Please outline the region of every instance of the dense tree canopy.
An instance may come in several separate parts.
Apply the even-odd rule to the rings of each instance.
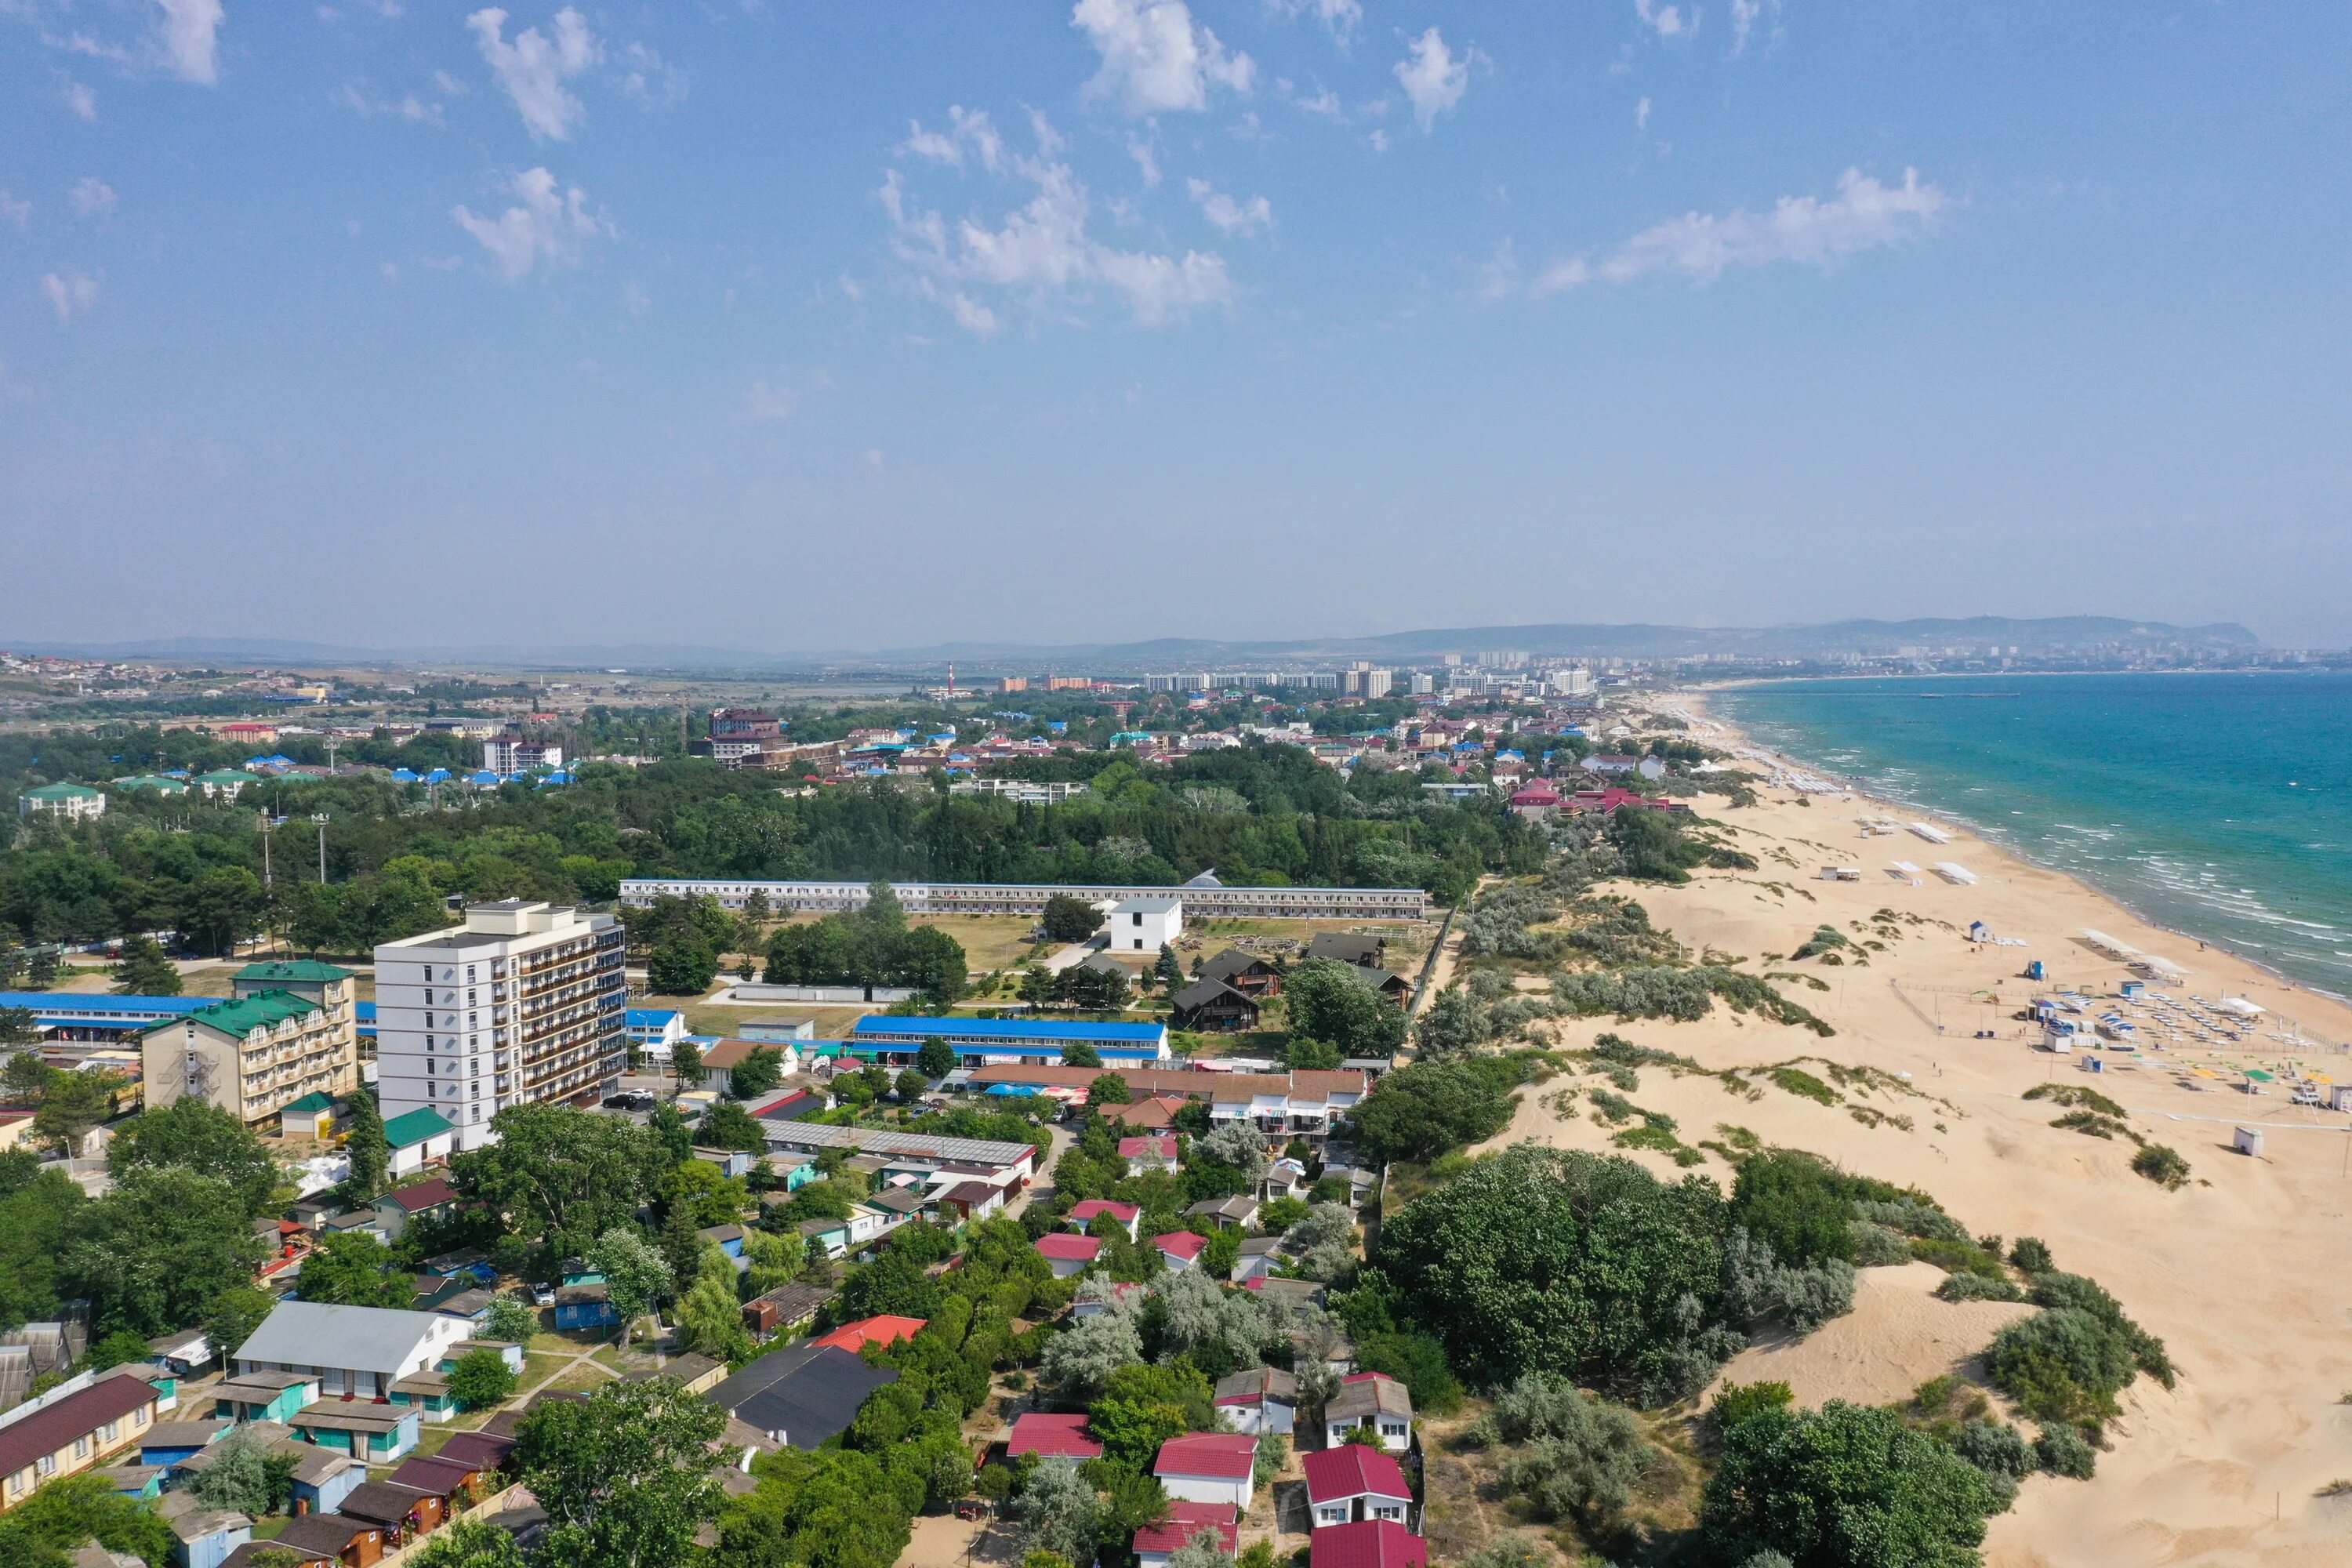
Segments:
[[[1701,1530],[1711,1558],[1730,1568],[1770,1551],[1809,1568],[1973,1568],[1986,1518],[1999,1501],[1984,1472],[1888,1410],[1832,1402],[1818,1412],[1767,1411],[1745,1419],[1723,1433],[1720,1465],[1706,1487]]]
[[[1697,1386],[1746,1340],[1723,1321],[1720,1280],[1727,1205],[1712,1183],[1696,1176],[1667,1187],[1630,1160],[1521,1144],[1493,1156],[1406,1206],[1383,1230],[1378,1261],[1400,1289],[1407,1312],[1443,1340],[1454,1366],[1479,1382],[1506,1380],[1532,1370],[1563,1371],[1583,1383],[1660,1401]]]

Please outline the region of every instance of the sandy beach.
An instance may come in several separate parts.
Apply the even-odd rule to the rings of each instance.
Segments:
[[[2180,934],[2156,929],[2074,879],[2025,864],[1949,822],[1948,844],[1914,836],[1864,837],[1864,820],[1926,821],[1919,811],[1853,795],[1804,796],[1776,787],[1748,808],[1697,801],[1759,868],[1700,873],[1687,888],[1623,885],[1681,942],[1824,983],[1776,982],[1837,1030],[1832,1038],[1717,1008],[1697,1023],[1580,1021],[1563,1032],[1575,1044],[1605,1028],[1716,1068],[1794,1062],[1837,1085],[1834,1106],[1768,1086],[1751,1101],[1711,1078],[1643,1068],[1633,1102],[1676,1117],[1685,1143],[1715,1138],[1720,1122],[1932,1194],[1976,1233],[2043,1238],[2063,1268],[2093,1277],[2168,1345],[2181,1374],[2171,1393],[2144,1377],[2127,1390],[2094,1481],[2028,1480],[2013,1510],[1991,1521],[1985,1558],[2000,1568],[2116,1563],[2352,1564],[2352,1500],[2315,1495],[2352,1468],[2352,1321],[2346,1299],[2352,1252],[2352,1117],[2288,1102],[2286,1078],[2307,1071],[2352,1084],[2352,1010]],[[1935,1300],[1936,1270],[1915,1265],[1864,1272],[1854,1312],[1798,1344],[1752,1346],[1724,1375],[1787,1380],[1800,1399],[1898,1400],[1926,1377],[1961,1367],[2018,1307]],[[2133,1012],[2137,1048],[2052,1054],[2018,1014],[2034,996],[2073,989],[2107,1011],[2132,970],[2081,936],[2086,928],[2179,965],[2186,976]],[[2130,1169],[2136,1145],[2050,1126],[2064,1107],[2022,1096],[2043,1082],[2089,1087],[2127,1108],[2132,1131],[2186,1157],[2192,1179],[2169,1192]],[[1612,1131],[1539,1093],[1528,1095],[1506,1137],[1603,1150]],[[1782,961],[1825,923],[1859,943],[1839,966]],[[2263,1007],[2262,1021],[2221,1039],[2225,996]],[[2236,1127],[2263,1131],[2261,1156],[2231,1152]],[[1696,738],[1718,748],[1748,742],[1721,725]],[[2283,1075],[2250,1096],[2242,1067]],[[1667,1178],[1683,1174],[1664,1154],[1634,1153]],[[1939,860],[1973,873],[1973,886],[1938,877]],[[1859,868],[1860,881],[1822,879],[1827,867]],[[1728,1184],[1731,1168],[1713,1154],[1703,1170]],[[1974,921],[2009,945],[1969,942]],[[2048,984],[2021,978],[2032,960],[2048,966]]]

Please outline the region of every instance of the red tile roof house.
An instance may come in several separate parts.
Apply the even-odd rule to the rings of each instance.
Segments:
[[[1006,1441],[1006,1458],[1009,1463],[1034,1452],[1042,1458],[1061,1458],[1081,1460],[1100,1458],[1104,1446],[1087,1436],[1085,1414],[1054,1414],[1033,1412],[1022,1415],[1015,1421]]]
[[[1428,1554],[1424,1540],[1391,1521],[1370,1521],[1316,1530],[1311,1538],[1310,1568],[1428,1568]]]
[[[1050,1233],[1035,1241],[1035,1249],[1049,1261],[1055,1279],[1066,1279],[1082,1272],[1097,1261],[1102,1250],[1102,1242],[1095,1237],[1065,1233]]]
[[[15,1508],[49,1480],[91,1469],[109,1462],[110,1456],[135,1444],[155,1421],[160,1395],[154,1386],[136,1375],[103,1376],[88,1387],[34,1407],[0,1430],[0,1510]]]
[[[1411,1503],[1410,1489],[1394,1457],[1359,1443],[1310,1453],[1302,1458],[1311,1510],[1311,1528],[1316,1530],[1359,1521],[1388,1520],[1402,1524]]]
[[[1126,1162],[1129,1175],[1138,1175],[1153,1171],[1175,1171],[1178,1167],[1178,1140],[1174,1133],[1153,1133],[1123,1138],[1118,1141],[1117,1152]]]
[[[1181,1272],[1193,1267],[1206,1245],[1206,1238],[1189,1230],[1155,1236],[1154,1247],[1161,1255],[1170,1272]]]
[[[836,1347],[856,1355],[868,1344],[890,1345],[913,1337],[926,1325],[926,1320],[902,1316],[883,1315],[866,1318],[845,1324],[814,1341],[816,1345]]]
[[[1238,1556],[1238,1520],[1235,1509],[1222,1505],[1179,1501],[1169,1504],[1165,1518],[1135,1532],[1131,1544],[1138,1560],[1138,1568],[1166,1568],[1174,1552],[1200,1534],[1208,1533],[1219,1538],[1221,1553],[1229,1559]]]
[[[1253,1500],[1256,1438],[1240,1434],[1194,1434],[1169,1439],[1159,1452],[1153,1472],[1171,1500],[1228,1505],[1245,1513]]]
[[[1118,1225],[1126,1229],[1131,1239],[1137,1239],[1140,1210],[1138,1205],[1095,1198],[1079,1203],[1069,1209],[1066,1218],[1078,1229],[1096,1235],[1097,1222]]]

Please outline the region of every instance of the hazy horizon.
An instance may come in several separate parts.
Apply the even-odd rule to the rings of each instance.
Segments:
[[[2341,148],[2352,117],[2337,84],[2352,15],[2157,5],[1834,11],[1799,0],[1601,0],[1577,7],[1370,0],[1081,0],[1017,7],[794,7],[762,0],[662,8],[378,0],[5,0],[0,31],[0,498],[18,595],[1,637],[61,644],[225,636],[358,646],[669,644],[812,649],[1369,636],[1365,629],[1601,621],[1704,626],[2123,611],[2185,626],[2240,621],[2277,647],[2349,645],[2346,310]]]

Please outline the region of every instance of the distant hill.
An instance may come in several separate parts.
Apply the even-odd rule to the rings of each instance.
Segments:
[[[1065,668],[1117,672],[1213,667],[1225,669],[1362,659],[1412,663],[1504,649],[1538,657],[1648,658],[1716,655],[1759,658],[1825,658],[1844,654],[1893,655],[1906,649],[2015,647],[2021,658],[2105,647],[2137,651],[2183,646],[2224,652],[2261,647],[2255,633],[2233,622],[2193,627],[2091,616],[2027,619],[1990,616],[1743,628],[1558,624],[1416,630],[1359,637],[1254,641],[1166,638],[1124,643],[1052,645],[970,641],[895,650],[779,652],[681,645],[457,646],[375,650],[289,640],[187,637],[108,644],[0,643],[13,652],[82,658],[222,661],[295,666],[457,664],[509,668],[778,671],[814,668],[931,669],[953,661],[973,669]]]

